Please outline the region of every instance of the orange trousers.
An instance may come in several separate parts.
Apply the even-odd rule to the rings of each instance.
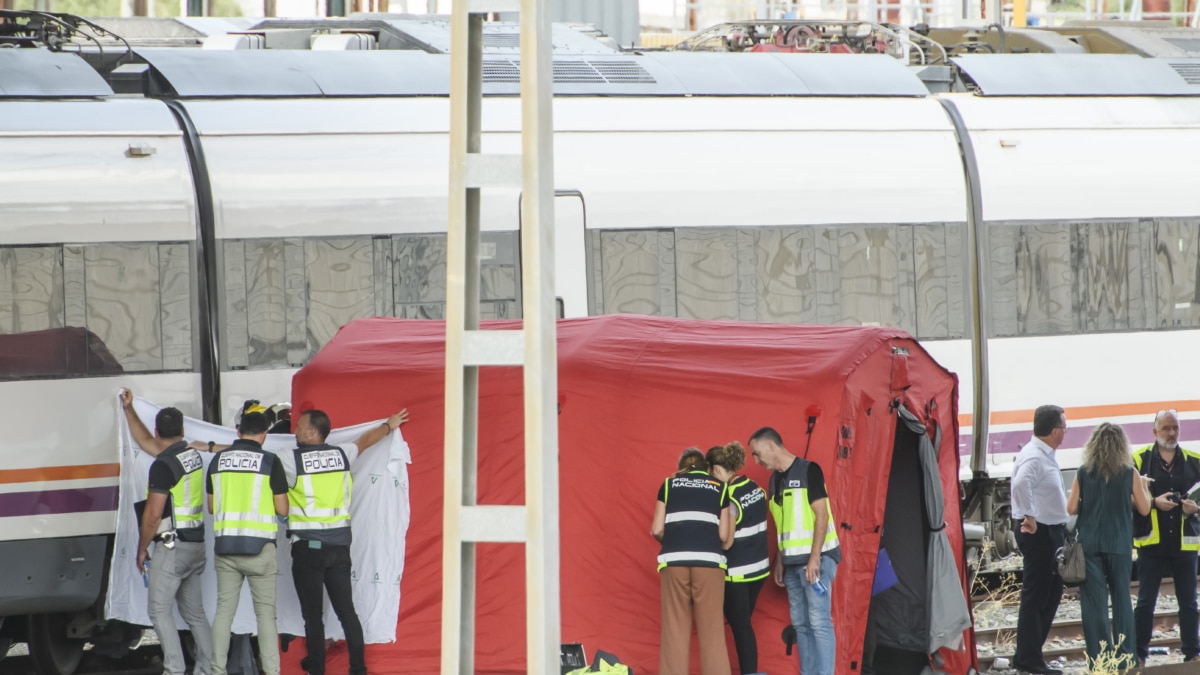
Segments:
[[[659,675],[688,675],[691,631],[694,616],[698,640],[702,675],[730,675],[731,669],[727,651],[723,612],[725,571],[714,567],[695,567],[669,566],[661,570],[662,624]]]

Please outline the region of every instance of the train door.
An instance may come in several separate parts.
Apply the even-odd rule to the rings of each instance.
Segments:
[[[582,192],[574,189],[555,190],[554,214],[555,218],[554,242],[555,248],[555,283],[559,318],[585,317],[590,315],[591,306],[589,289],[591,282],[586,232],[586,203]]]

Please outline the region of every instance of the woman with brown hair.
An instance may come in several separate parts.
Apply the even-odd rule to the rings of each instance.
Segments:
[[[745,465],[745,450],[739,442],[735,441],[725,445],[711,447],[706,456],[712,475],[727,483],[730,497],[730,510],[734,523],[734,543],[726,553],[727,565],[725,580],[724,613],[732,631],[741,674],[758,673],[757,643],[751,620],[759,592],[770,573],[767,527],[768,506],[766,494],[753,480],[736,474]]]
[[[687,448],[680,458],[677,473],[665,479],[659,489],[650,533],[662,544],[657,561],[661,579],[662,621],[659,675],[688,675],[691,629],[694,615],[703,675],[729,675],[731,671],[727,652],[721,613],[726,562],[724,551],[732,544],[734,528],[726,485],[707,473],[708,464],[703,453],[695,448]]]
[[[1133,523],[1131,504],[1144,516],[1150,512],[1150,500],[1145,484],[1135,471],[1127,437],[1120,426],[1105,422],[1096,427],[1084,448],[1082,464],[1073,483],[1067,506],[1068,514],[1077,515],[1078,538],[1085,551],[1086,572],[1080,595],[1086,649],[1089,660],[1095,661],[1101,651],[1101,642],[1126,661],[1126,666],[1133,666],[1136,660],[1135,625],[1130,596],[1132,557]],[[1108,609],[1111,600],[1112,620],[1110,625]]]

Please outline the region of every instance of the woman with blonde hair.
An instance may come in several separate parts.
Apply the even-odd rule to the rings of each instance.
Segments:
[[[661,582],[662,616],[659,675],[688,675],[691,629],[694,617],[699,646],[702,675],[730,675],[730,668],[722,618],[726,560],[724,552],[733,542],[733,519],[728,506],[728,493],[725,483],[707,474],[708,464],[703,453],[695,448],[687,448],[680,457],[677,473],[665,479],[659,489],[650,533],[662,544],[658,559]]]
[[[1121,656],[1129,667],[1136,663],[1135,625],[1130,597],[1132,558],[1133,518],[1130,503],[1144,516],[1150,512],[1150,500],[1146,485],[1134,468],[1128,439],[1120,426],[1105,422],[1096,427],[1084,448],[1083,461],[1074,481],[1068,501],[1068,513],[1078,516],[1076,525],[1079,540],[1085,552],[1086,572],[1080,591],[1084,635],[1088,659],[1094,661],[1102,651],[1101,642],[1107,643],[1106,650]],[[1108,608],[1111,600],[1112,619],[1110,624]]]
[[[767,527],[768,505],[766,494],[753,480],[736,474],[745,464],[745,450],[738,441],[710,448],[706,456],[713,476],[727,483],[730,496],[729,510],[734,521],[734,543],[726,553],[727,565],[725,580],[724,611],[725,617],[731,628],[738,657],[740,672],[746,675],[759,672],[758,665],[757,643],[751,620],[759,592],[770,573]]]

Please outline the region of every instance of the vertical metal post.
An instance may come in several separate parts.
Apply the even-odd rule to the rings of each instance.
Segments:
[[[473,658],[475,569],[474,563],[475,543],[461,538],[462,508],[477,502],[477,435],[478,367],[464,365],[463,344],[466,332],[479,330],[479,187],[467,187],[466,170],[467,154],[478,154],[481,146],[482,74],[482,14],[471,14],[464,7],[455,9],[452,16],[451,84],[450,193],[447,259],[445,434],[445,484],[444,505],[442,674],[474,673]]]
[[[520,25],[523,195],[521,234],[525,344],[524,390],[525,402],[526,567],[527,663],[528,672],[559,673],[560,632],[559,569],[557,377],[554,210],[552,123],[553,73],[550,0],[523,0]]]
[[[447,267],[443,591],[441,658],[442,675],[474,672],[475,542],[526,543],[527,669],[531,672],[557,672],[560,649],[557,428],[557,384],[552,125],[552,73],[550,0],[459,0],[453,7],[450,102],[450,189]],[[477,505],[478,367],[493,365],[524,365],[526,497],[525,506]],[[522,190],[521,246],[524,326],[521,330],[479,330],[480,263],[480,189],[519,186]],[[487,13],[521,11],[521,71],[522,155],[481,154],[483,22]]]

